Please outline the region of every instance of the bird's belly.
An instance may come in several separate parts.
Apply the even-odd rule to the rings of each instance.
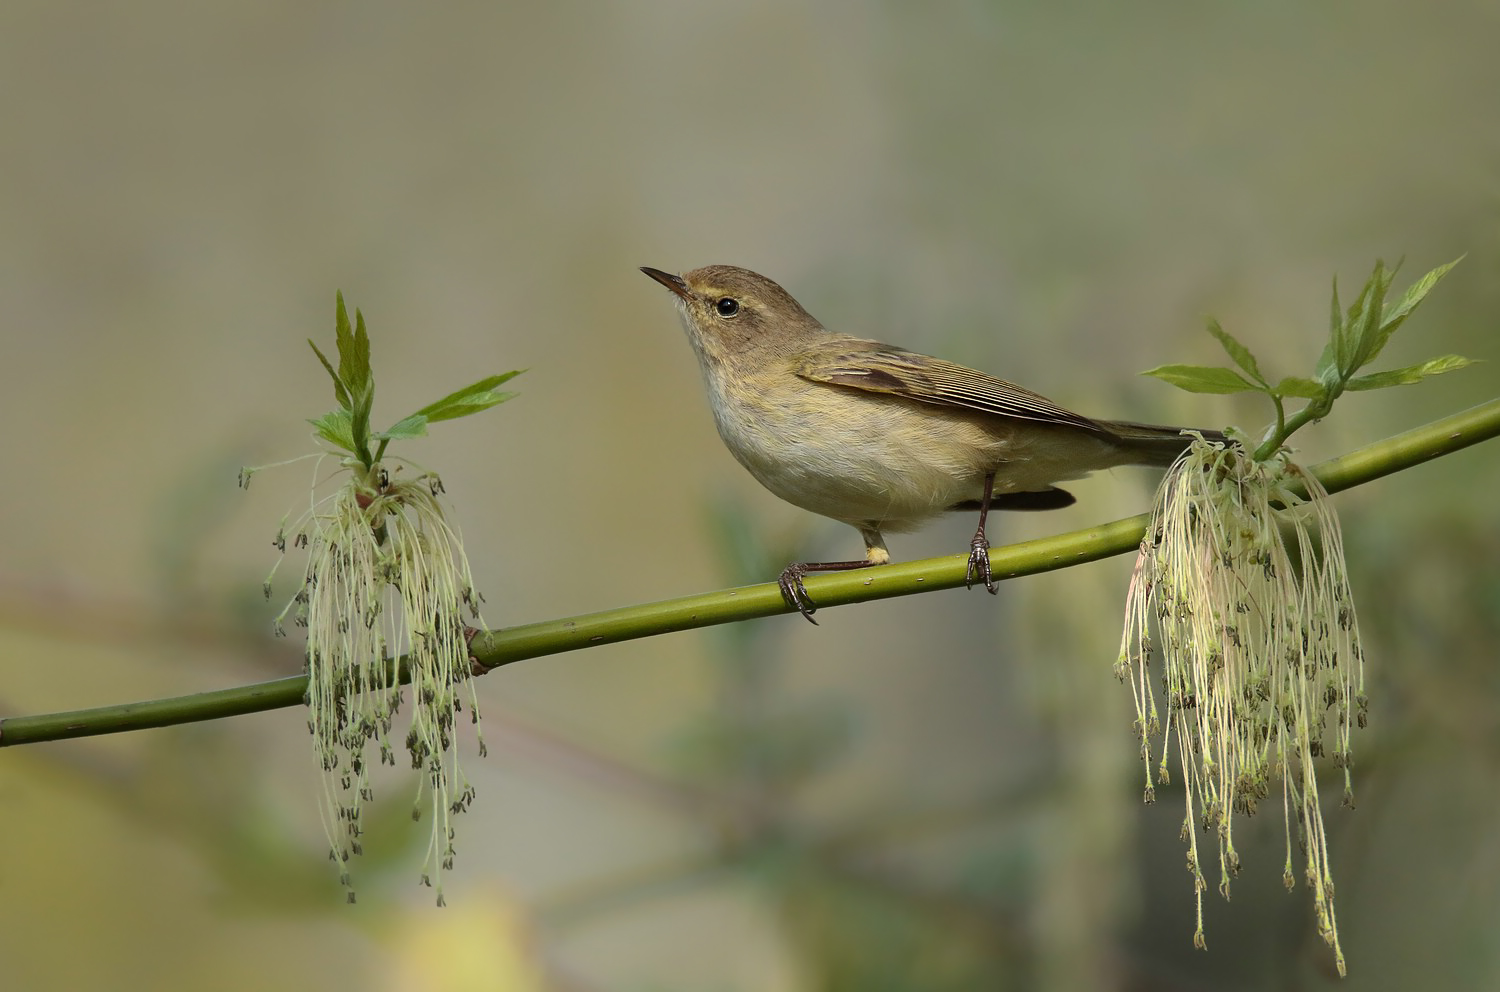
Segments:
[[[714,404],[720,435],[737,460],[773,494],[806,510],[856,525],[873,523],[885,531],[911,529],[958,503],[980,498],[985,474],[1003,461],[1004,439],[960,417],[931,415],[913,403],[861,396],[859,417],[834,419],[814,405],[799,413],[797,403],[749,408]],[[1015,487],[1001,482],[1000,491]]]

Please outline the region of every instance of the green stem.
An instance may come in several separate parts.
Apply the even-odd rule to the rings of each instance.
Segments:
[[[1265,461],[1277,453],[1291,435],[1309,423],[1320,420],[1330,412],[1335,398],[1342,393],[1342,385],[1331,390],[1329,396],[1310,402],[1287,420],[1279,399],[1273,397],[1277,402],[1277,427],[1275,433],[1257,448],[1253,456],[1255,461]]]
[[[486,670],[532,658],[649,636],[789,612],[774,582],[479,633],[471,644],[475,658]],[[0,747],[148,728],[252,713],[302,703],[307,676],[294,676],[269,682],[172,698],[60,713],[0,719]],[[1331,493],[1350,488],[1500,435],[1500,403],[1500,398],[1314,466],[1313,471]],[[1143,514],[1099,526],[991,550],[991,565],[997,580],[1041,573],[1136,550],[1144,533],[1148,515]],[[967,553],[811,578],[806,582],[814,600],[823,608],[956,587],[965,584]],[[1305,409],[1288,421],[1290,428]]]
[[[1276,420],[1273,437],[1286,437],[1285,429],[1286,421],[1284,398],[1272,391],[1269,395],[1274,405],[1276,416]],[[1262,450],[1267,445],[1263,441]]]

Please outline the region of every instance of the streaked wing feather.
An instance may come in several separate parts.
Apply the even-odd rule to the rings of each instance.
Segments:
[[[797,374],[807,380],[898,396],[926,403],[1063,426],[1070,426],[1100,433],[1109,433],[1101,424],[1059,406],[1043,396],[975,370],[888,346],[875,346],[867,350],[855,348],[840,353],[810,356],[797,370]]]

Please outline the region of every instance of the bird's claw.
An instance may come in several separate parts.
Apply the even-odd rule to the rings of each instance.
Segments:
[[[797,564],[793,564],[784,569],[778,579],[778,586],[784,600],[788,606],[796,610],[806,619],[815,625],[819,624],[812,616],[816,609],[807,592],[803,580],[806,570]]]
[[[997,587],[992,577],[989,555],[990,546],[984,535],[978,534],[972,540],[966,575],[966,587],[971,589],[976,579],[980,581],[991,595],[997,594]]]

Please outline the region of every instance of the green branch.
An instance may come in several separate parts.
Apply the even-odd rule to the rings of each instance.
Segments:
[[[472,640],[473,657],[487,670],[527,659],[655,635],[790,612],[774,582],[481,633]],[[141,729],[233,716],[302,704],[308,682],[303,675],[263,683],[172,698],[51,714],[0,719],[0,747]],[[1313,470],[1330,492],[1351,488],[1500,435],[1500,403],[1500,398],[1314,466]],[[1145,514],[1111,523],[991,550],[992,571],[997,579],[1020,577],[1135,551],[1144,533]],[[808,579],[809,591],[821,608],[959,587],[966,583],[967,553]]]

